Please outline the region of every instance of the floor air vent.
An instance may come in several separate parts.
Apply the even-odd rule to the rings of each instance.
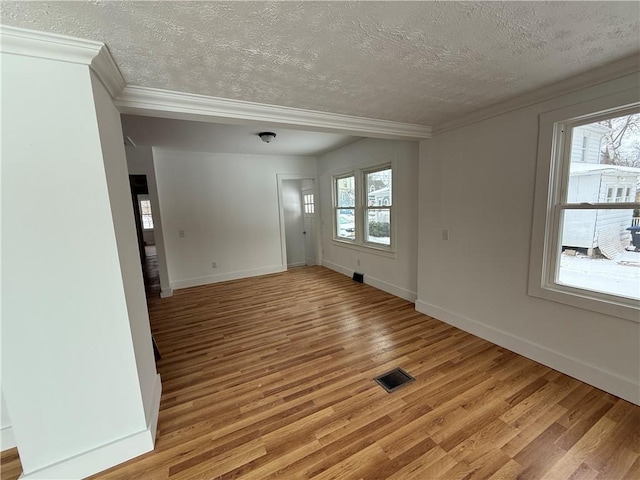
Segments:
[[[416,379],[410,375],[400,368],[397,368],[380,376],[373,379],[384,388],[388,392],[392,392],[404,385],[408,383],[412,382]]]

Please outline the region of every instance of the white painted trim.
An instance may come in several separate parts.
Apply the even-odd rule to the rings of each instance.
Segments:
[[[13,432],[12,426],[8,425],[0,429],[0,451],[4,451],[13,448],[17,446]]]
[[[237,100],[136,86],[126,86],[114,102],[121,113],[187,120],[206,121],[217,123],[260,124],[268,123],[276,126],[342,133],[380,138],[410,140],[421,140],[431,137],[431,128],[427,126],[302,109]]]
[[[173,290],[172,288],[168,288],[166,289],[162,289],[160,293],[160,297],[163,298],[167,298],[172,296],[173,294]]]
[[[145,416],[147,420],[147,427],[151,434],[154,445],[155,443],[160,406],[162,390],[161,376],[157,373],[156,380],[154,383],[154,387],[152,399],[145,413]]]
[[[465,317],[423,301],[417,300],[415,304],[417,311],[442,321],[547,366],[618,396],[640,406],[640,385],[630,378],[626,378],[581,361],[527,340],[497,329],[473,319]]]
[[[81,479],[97,473],[153,450],[155,441],[162,389],[160,375],[157,376],[154,386],[154,393],[147,412],[148,420],[146,429],[115,441],[35,471],[23,473],[19,478],[24,480],[39,479],[63,479],[70,480]]]
[[[221,274],[195,278],[175,281],[176,282],[171,282],[171,288],[174,290],[215,283],[251,277],[277,273],[284,271],[281,265],[273,266],[241,271],[237,271]]]
[[[488,119],[535,104],[539,103],[589,87],[640,71],[640,56],[635,55],[611,63],[602,67],[572,77],[520,95],[512,98],[469,113],[465,115],[461,115],[452,120],[435,125],[432,129],[432,135],[439,134]]]
[[[124,78],[109,51],[106,45],[101,48],[101,49],[98,55],[93,60],[91,64],[92,69],[108,91],[112,98],[116,98],[125,87],[126,83]]]
[[[0,52],[63,62],[87,65],[93,70],[113,98],[119,95],[125,85],[125,81],[107,47],[102,43],[68,36],[13,27],[0,24]]]
[[[104,44],[98,42],[80,39],[68,36],[36,31],[8,26],[0,24],[0,34],[1,40],[0,51],[6,53],[86,65],[90,65],[94,58],[98,55]]]
[[[364,283],[390,294],[411,302],[411,303],[415,303],[417,297],[416,293],[366,274],[364,276]],[[353,276],[354,271],[335,263],[323,259],[322,265],[330,269],[349,277]]]
[[[22,474],[19,479],[29,480],[34,479],[61,479],[72,480],[85,478],[148,452],[154,449],[153,437],[149,428],[124,438],[38,470]]]
[[[288,269],[289,268],[292,268],[304,266],[306,265],[306,262],[296,262],[287,264]]]

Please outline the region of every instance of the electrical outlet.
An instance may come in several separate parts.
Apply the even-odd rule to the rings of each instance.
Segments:
[[[179,230],[178,235],[179,233],[179,237],[184,237],[185,235],[185,231],[183,230]]]
[[[442,240],[448,241],[449,239],[449,230],[447,229],[443,229],[442,232]]]
[[[357,266],[360,266],[360,259],[357,259]]]
[[[212,262],[211,264],[212,268],[216,269],[217,267],[217,262]]]

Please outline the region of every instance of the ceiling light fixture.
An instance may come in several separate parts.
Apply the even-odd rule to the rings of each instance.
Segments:
[[[257,135],[261,138],[262,141],[266,143],[270,143],[276,136],[276,134],[272,132],[262,132]]]

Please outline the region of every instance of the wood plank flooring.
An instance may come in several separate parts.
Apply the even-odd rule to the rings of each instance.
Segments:
[[[149,299],[152,329],[163,356],[158,365],[163,384],[156,450],[90,478],[106,480],[217,479],[516,479],[640,479],[640,408],[609,394],[417,312],[410,303],[321,267],[293,269],[289,272],[178,291],[169,299]],[[416,381],[389,394],[371,379],[398,366],[415,377]],[[2,454],[2,480],[14,480],[21,471],[15,449]]]

